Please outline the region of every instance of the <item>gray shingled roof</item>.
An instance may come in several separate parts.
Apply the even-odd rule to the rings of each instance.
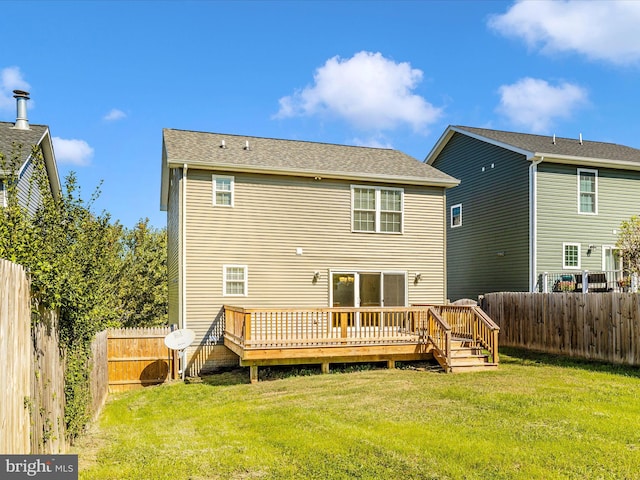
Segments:
[[[505,144],[510,145],[519,149],[546,156],[563,156],[588,158],[615,161],[635,162],[640,163],[640,150],[622,145],[585,140],[580,144],[579,137],[571,138],[555,137],[555,145],[552,136],[535,135],[463,126],[453,126],[454,129],[468,132]]]
[[[15,167],[18,171],[30,155],[32,150],[32,146],[37,145],[49,127],[42,125],[29,125],[29,130],[13,129],[14,124],[9,122],[0,122],[0,153],[4,154],[6,160],[10,160],[12,153],[19,152],[20,156],[18,163]],[[0,173],[2,173],[2,166],[0,166]]]
[[[171,129],[163,129],[163,137],[168,163],[217,169],[259,171],[273,173],[308,176],[312,175],[351,178],[371,179],[402,183],[433,184],[452,186],[458,183],[456,179],[400,151],[389,149],[360,147],[302,141],[275,139],[247,136],[200,132]],[[250,149],[245,148],[247,141]],[[224,141],[225,147],[220,147]]]

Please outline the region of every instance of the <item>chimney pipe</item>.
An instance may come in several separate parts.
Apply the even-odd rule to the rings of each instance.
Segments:
[[[29,125],[27,115],[27,108],[26,104],[29,99],[29,92],[24,91],[20,90],[14,90],[13,92],[17,102],[17,117],[14,126],[15,129],[29,130]]]

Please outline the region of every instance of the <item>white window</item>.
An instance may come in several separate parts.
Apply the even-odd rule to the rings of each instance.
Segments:
[[[0,179],[0,207],[6,207],[6,199],[5,184],[3,179]]]
[[[352,230],[358,232],[395,233],[402,233],[403,229],[403,197],[404,193],[403,189],[378,187],[352,186]]]
[[[450,210],[451,224],[451,228],[462,226],[462,204],[457,204],[452,206]]]
[[[597,189],[598,171],[589,169],[577,169],[578,185],[578,213],[583,214],[597,214]]]
[[[248,296],[248,270],[246,265],[223,265],[223,296]]]
[[[563,269],[580,269],[580,243],[563,243]]]
[[[230,176],[223,176],[213,175],[213,205],[218,206],[226,206],[233,207],[234,201],[234,177]]]

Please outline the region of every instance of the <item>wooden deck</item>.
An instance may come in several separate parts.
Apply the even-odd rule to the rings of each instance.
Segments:
[[[331,308],[285,309],[247,308],[225,306],[225,327],[224,344],[240,357],[240,365],[250,367],[252,383],[258,380],[258,366],[297,364],[321,364],[323,372],[328,372],[330,363],[386,361],[391,369],[397,361],[417,361],[435,358],[446,372],[495,368],[498,362],[498,326],[477,306],[415,305],[410,307],[376,308]]]

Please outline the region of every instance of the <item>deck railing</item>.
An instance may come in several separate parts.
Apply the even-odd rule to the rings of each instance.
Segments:
[[[498,339],[499,327],[477,306],[437,305],[413,305],[409,307],[368,308],[318,308],[296,309],[245,308],[225,305],[225,337],[244,349],[293,348],[336,346],[378,345],[400,343],[411,343],[431,345],[436,355],[447,364],[451,365],[451,342],[453,338],[461,338],[476,342],[488,351],[494,363],[498,363]]]
[[[426,314],[427,308],[400,307],[384,308],[328,308],[286,309],[248,308],[225,306],[225,336],[244,348],[269,348],[356,344],[414,343],[419,340],[415,320]]]
[[[636,293],[638,290],[638,277],[634,274],[629,274],[620,270],[603,270],[593,271],[584,270],[575,272],[566,271],[560,272],[544,272],[538,275],[538,281],[534,290],[541,293],[590,293],[613,292],[631,292]]]
[[[425,317],[426,321],[419,324],[426,329],[426,339],[424,343],[433,345],[434,350],[434,354],[440,363],[450,367],[451,363],[451,327],[441,316],[434,306],[428,306]]]

